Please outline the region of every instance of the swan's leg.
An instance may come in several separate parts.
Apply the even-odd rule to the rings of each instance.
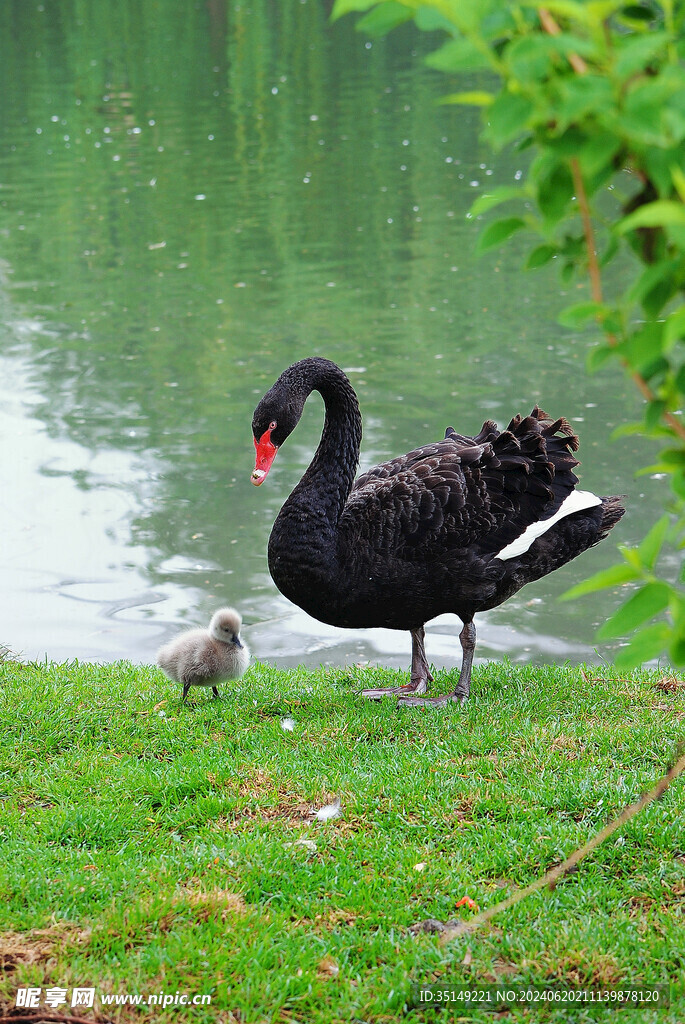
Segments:
[[[476,641],[476,629],[473,620],[465,623],[460,634],[463,656],[462,665],[460,675],[453,697],[463,703],[467,702],[470,692],[471,673]]]
[[[219,697],[219,692],[216,686],[212,686],[212,691],[215,697]]]
[[[403,706],[444,706],[450,703],[465,703],[469,697],[471,672],[476,640],[476,630],[473,621],[465,622],[460,637],[463,654],[462,664],[459,679],[453,693],[440,697],[430,698],[398,694],[398,702]]]
[[[190,683],[184,683],[182,701],[185,702],[188,693],[191,685]]]
[[[412,643],[412,658],[410,683],[402,686],[362,690],[361,695],[370,699],[379,699],[385,695],[422,694],[426,692],[428,685],[433,679],[426,659],[424,642],[425,630],[421,627],[411,631]]]

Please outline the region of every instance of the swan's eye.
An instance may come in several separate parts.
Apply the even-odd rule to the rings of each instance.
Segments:
[[[269,425],[269,430],[271,431],[275,429],[277,425],[277,421],[273,420]]]

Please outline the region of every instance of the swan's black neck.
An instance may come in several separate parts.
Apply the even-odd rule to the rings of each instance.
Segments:
[[[291,387],[303,405],[310,393],[316,390],[321,394],[325,407],[325,421],[319,445],[310,465],[284,507],[284,511],[290,507],[309,510],[319,518],[323,515],[332,528],[336,527],[353,483],[357,468],[362,432],[362,422],[356,395],[346,375],[331,361],[320,358],[309,358],[295,364],[283,374],[284,383],[292,381]]]
[[[320,443],[309,467],[285,503],[274,524],[269,543],[269,568],[274,581],[283,594],[316,617],[321,617],[322,606],[330,607],[340,598],[339,589],[341,567],[338,549],[338,524],[355,476],[361,440],[361,418],[355,393],[345,374],[331,361],[313,357],[293,365],[283,374],[270,393],[274,398],[278,394],[280,408],[289,410],[296,424],[307,397],[315,390],[320,391],[325,405],[325,420]]]

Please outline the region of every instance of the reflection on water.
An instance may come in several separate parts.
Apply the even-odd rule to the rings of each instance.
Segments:
[[[628,493],[631,514],[621,525],[621,540],[637,538],[660,504],[656,494],[643,497],[631,474],[649,458],[635,440],[607,446],[608,433],[629,415],[634,399],[612,376],[584,377],[584,343],[554,323],[564,302],[553,268],[524,275],[515,247],[478,262],[472,252],[480,225],[464,217],[473,199],[494,184],[517,181],[522,167],[516,154],[492,164],[479,148],[473,112],[437,106],[438,81],[410,50],[423,44],[407,31],[371,45],[345,24],[329,27],[324,3],[213,2],[175,9],[145,0],[92,8],[77,17],[69,1],[0,7],[0,73],[7,102],[0,109],[0,252],[6,272],[0,288],[0,361],[6,486],[0,503],[2,643],[33,657],[152,660],[158,644],[182,624],[205,624],[219,603],[239,605],[254,654],[285,664],[374,660],[406,666],[410,638],[375,630],[350,634],[315,622],[280,598],[267,574],[266,545],[271,523],[319,441],[322,405],[313,397],[264,487],[252,488],[251,416],[256,401],[288,363],[311,354],[325,355],[349,370],[365,416],[362,468],[443,435],[446,424],[474,433],[487,416],[503,421],[538,402],[555,415],[566,413],[580,432],[584,486],[602,493]],[[592,657],[593,630],[616,596],[559,607],[554,598],[582,575],[612,562],[611,542],[481,618],[478,654],[547,659]],[[429,657],[447,665],[459,663],[458,624],[440,619],[429,628]]]
[[[142,477],[143,469],[122,452],[92,454],[64,438],[53,439],[34,414],[44,399],[29,387],[23,359],[0,358],[2,389],[0,420],[3,441],[5,484],[0,501],[0,528],[3,538],[1,571],[3,583],[2,634],[11,649],[35,657],[115,658],[123,651],[142,652],[151,645],[150,629],[140,614],[141,606],[167,599],[175,605],[173,588],[152,590],[142,574],[146,561],[145,549],[128,547],[129,523],[137,503],[126,488]]]

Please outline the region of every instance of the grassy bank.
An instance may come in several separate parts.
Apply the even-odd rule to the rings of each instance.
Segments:
[[[684,731],[685,687],[657,673],[620,677],[609,668],[483,666],[475,671],[470,707],[430,711],[364,702],[354,690],[397,681],[397,674],[379,670],[281,672],[258,664],[218,701],[202,690],[188,705],[156,669],[130,665],[22,665],[6,661],[0,668],[0,959],[5,968],[0,1007],[13,1008],[17,987],[96,987],[95,1008],[81,1011],[87,1020],[222,1021],[381,1022],[460,1019],[410,1005],[412,982],[674,983],[671,1011],[625,1010],[619,1020],[685,1021],[685,852],[683,779],[593,854],[561,885],[528,898],[476,934],[442,947],[434,934],[413,934],[409,927],[425,919],[469,918],[476,910],[455,905],[466,895],[483,909],[530,882],[585,841],[664,772]],[[101,1005],[100,993],[160,993],[211,994],[211,1007],[135,1009]],[[616,1011],[593,1006],[575,1011],[514,1009],[505,1020],[614,1020]],[[310,813],[340,796],[342,816],[319,823]],[[463,1019],[493,1020],[492,1014],[479,1008]],[[448,688],[448,677],[438,673],[435,693]],[[295,719],[292,732],[282,727],[284,717]]]

